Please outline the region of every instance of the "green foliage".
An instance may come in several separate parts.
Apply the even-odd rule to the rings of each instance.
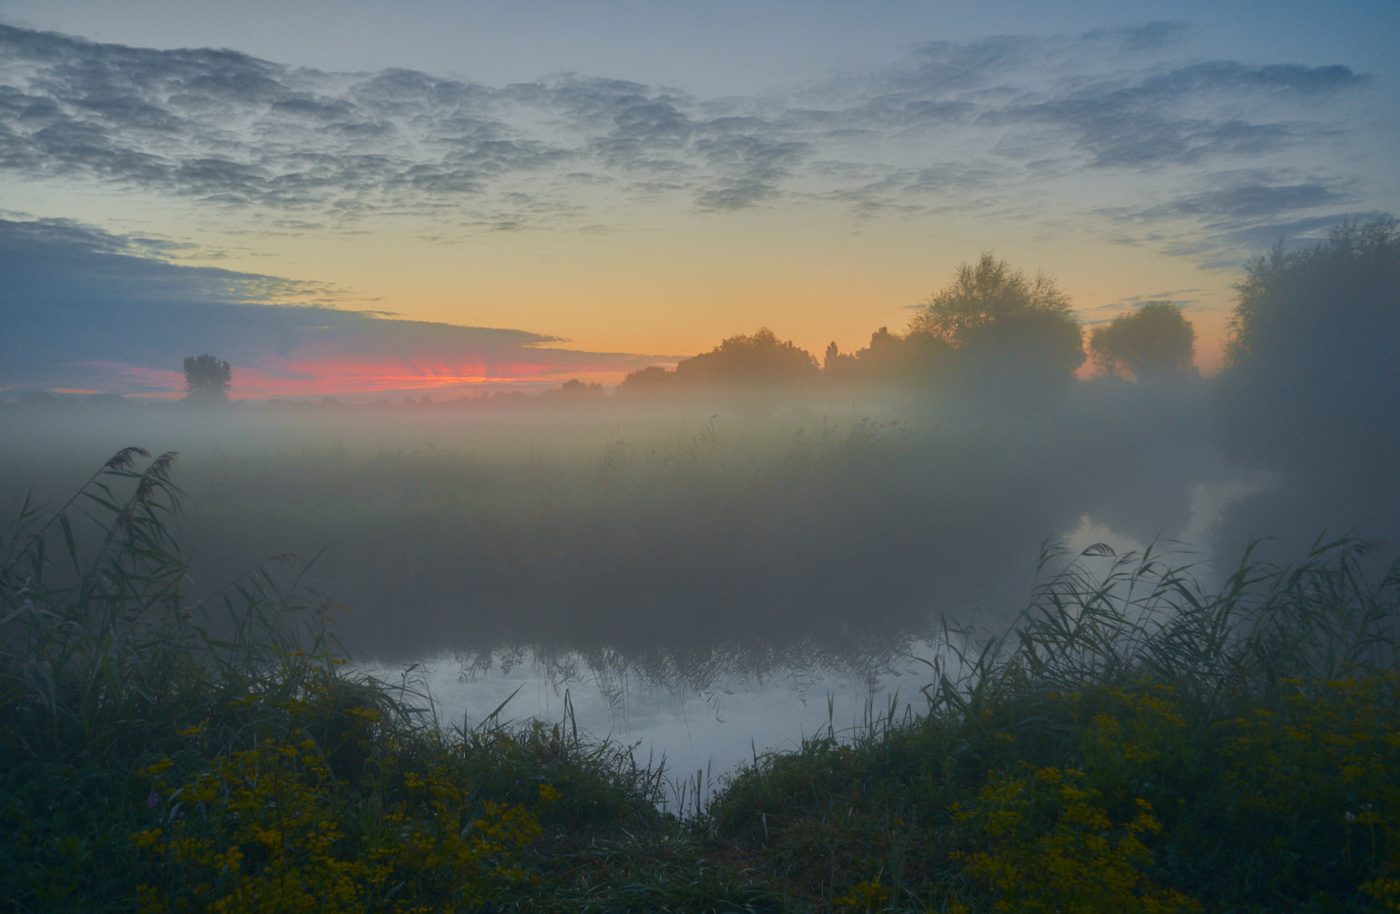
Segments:
[[[607,840],[607,829],[648,828],[666,839],[657,808],[662,772],[640,767],[619,747],[591,745],[539,725],[513,730],[496,726],[448,738],[407,703],[404,691],[352,673],[326,635],[319,607],[278,589],[270,569],[243,579],[212,600],[189,606],[182,594],[185,565],[170,531],[181,495],[168,478],[174,454],[158,456],[144,471],[133,467],[146,451],[127,447],[45,522],[27,502],[10,536],[0,542],[0,773],[0,890],[9,910],[288,911],[495,909],[523,904],[548,872],[534,853],[550,827]],[[606,868],[598,862],[591,886],[608,885]]]
[[[1187,377],[1193,370],[1195,331],[1178,306],[1164,301],[1145,302],[1136,310],[1118,317],[1108,324],[1095,328],[1091,334],[1089,346],[1091,356],[1102,373],[1112,375],[1130,375],[1139,381],[1160,380]]]
[[[1137,800],[1131,817],[1116,823],[1106,811],[1102,793],[1090,786],[1083,771],[1045,767],[1018,774],[999,773],[968,803],[951,806],[955,825],[970,836],[973,849],[952,853],[973,883],[994,900],[993,910],[1040,912],[1096,912],[1113,910],[1159,912],[1200,910],[1200,905],[1183,893],[1156,885],[1143,870],[1153,857],[1143,840],[1162,831],[1146,800]]]

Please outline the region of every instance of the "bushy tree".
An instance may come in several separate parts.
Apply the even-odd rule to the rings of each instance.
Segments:
[[[1130,375],[1140,381],[1184,378],[1193,370],[1195,331],[1178,306],[1164,300],[1143,303],[1136,311],[1118,316],[1111,323],[1093,329],[1089,346],[1091,356],[1101,373],[1109,375]]]
[[[1394,220],[1384,219],[1361,226],[1348,222],[1334,229],[1326,241],[1288,252],[1281,244],[1249,262],[1244,279],[1237,285],[1238,301],[1230,322],[1222,390],[1231,436],[1249,455],[1276,461],[1292,461],[1323,449],[1374,450],[1375,443],[1364,444],[1378,434],[1392,441],[1400,414],[1400,360],[1400,233]],[[1299,438],[1309,443],[1300,451]]]
[[[674,380],[674,373],[661,366],[649,366],[628,373],[620,383],[617,389],[618,394],[625,397],[654,395],[669,390]]]
[[[903,336],[892,333],[885,326],[873,333],[867,347],[850,354],[840,353],[834,341],[827,349],[823,369],[830,380],[843,383],[923,385],[939,377],[947,367],[952,350],[946,341],[929,333],[910,333]]]
[[[818,376],[819,370],[815,359],[807,352],[790,341],[780,341],[769,328],[762,328],[751,335],[737,335],[726,339],[712,351],[678,362],[674,372],[675,382],[687,386],[766,387],[780,386],[809,382]]]
[[[1358,355],[1392,351],[1400,316],[1400,231],[1395,220],[1386,218],[1363,225],[1348,221],[1333,229],[1326,241],[1288,252],[1280,242],[1269,253],[1250,260],[1244,279],[1236,285],[1237,304],[1229,324],[1230,336],[1226,349],[1227,373],[1242,375],[1275,370],[1293,374],[1315,372],[1318,364],[1351,350]]]
[[[213,402],[226,401],[231,383],[231,365],[227,362],[207,353],[202,355],[186,357],[183,364],[187,387],[187,399],[194,401]]]
[[[1281,473],[1285,484],[1266,496],[1272,503],[1234,521],[1236,543],[1261,530],[1278,535],[1284,523],[1308,524],[1301,536],[1316,536],[1326,524],[1335,531],[1357,526],[1378,536],[1400,536],[1400,479],[1395,470],[1400,448],[1400,238],[1395,220],[1383,219],[1363,225],[1348,222],[1336,227],[1325,241],[1290,251],[1279,245],[1252,260],[1237,287],[1238,299],[1230,324],[1225,368],[1220,378],[1221,444],[1231,456]]]
[[[1043,273],[1031,278],[985,251],[976,264],[962,263],[950,285],[931,295],[908,326],[911,334],[926,334],[946,342],[960,354],[964,374],[982,386],[1026,390],[1053,380],[1069,380],[1084,360],[1081,329],[1071,310],[1067,296]]]

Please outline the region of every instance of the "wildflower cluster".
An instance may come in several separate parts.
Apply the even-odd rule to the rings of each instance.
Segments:
[[[298,696],[280,707],[293,725],[286,736],[262,735],[250,748],[204,757],[178,780],[170,779],[174,763],[166,757],[143,769],[157,799],[149,827],[130,834],[131,843],[148,857],[150,880],[139,887],[142,911],[203,910],[227,912],[437,909],[443,903],[471,907],[498,896],[502,889],[531,881],[519,855],[542,833],[535,812],[522,806],[476,799],[451,745],[430,741],[396,745],[400,752],[377,754],[372,767],[356,780],[334,775],[327,751],[298,722],[318,709],[316,697]],[[375,710],[359,708],[353,722],[377,722]],[[539,805],[550,803],[558,793],[541,789]],[[201,728],[189,728],[186,737],[198,740]]]
[[[1156,884],[1142,869],[1152,858],[1142,838],[1162,830],[1148,801],[1137,799],[1131,821],[1112,822],[1099,791],[1087,786],[1083,771],[1050,767],[1030,769],[1023,774],[998,774],[969,804],[955,803],[951,812],[961,834],[978,836],[981,845],[972,851],[955,851],[953,855],[973,883],[990,893],[996,911],[1093,912],[1116,910],[1168,912],[1200,910],[1200,904],[1180,892]]]

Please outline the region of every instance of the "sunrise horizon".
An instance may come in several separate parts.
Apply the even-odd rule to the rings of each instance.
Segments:
[[[1135,16],[1103,3],[1053,13],[1010,1],[969,16],[888,0],[859,12],[833,2],[799,17],[796,6],[725,6],[719,19],[676,8],[616,3],[588,15],[561,4],[544,17],[415,2],[393,16],[370,2],[341,17],[319,2],[273,11],[179,13],[162,1],[122,10],[82,0],[0,2],[0,262],[8,281],[0,303],[0,399],[49,390],[170,398],[183,394],[182,358],[208,352],[235,366],[234,399],[453,395],[500,389],[542,390],[572,379],[614,387],[630,372],[703,354],[730,337],[767,328],[820,360],[829,343],[855,353],[881,328],[903,334],[920,305],[984,252],[1056,282],[1086,334],[1149,301],[1173,302],[1196,329],[1195,367],[1207,377],[1220,370],[1235,288],[1252,256],[1316,243],[1343,222],[1364,223],[1400,212],[1400,171],[1393,156],[1400,71],[1384,38],[1400,16],[1387,4],[1363,4],[1319,22],[1306,5],[1257,4],[1229,17],[1208,3],[1179,2],[1161,19]]]

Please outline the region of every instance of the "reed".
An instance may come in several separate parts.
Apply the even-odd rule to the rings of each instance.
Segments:
[[[535,723],[508,726],[495,715],[475,727],[444,730],[432,716],[431,703],[406,680],[397,686],[355,673],[326,626],[328,604],[306,589],[291,557],[282,557],[197,602],[185,598],[187,565],[173,534],[182,494],[169,478],[174,456],[125,447],[47,518],[26,499],[10,534],[0,541],[0,895],[13,911],[187,910],[262,911],[418,910],[509,906],[530,894],[540,875],[534,851],[548,830],[654,826],[663,768],[639,766],[625,747],[587,741],[576,732]]]
[[[948,627],[926,688],[927,713],[899,716],[896,703],[854,732],[821,734],[794,753],[764,756],[733,776],[709,810],[706,825],[720,839],[739,842],[821,904],[884,910],[1371,910],[1400,902],[1400,794],[1394,772],[1400,771],[1400,563],[1382,565],[1374,545],[1350,539],[1319,540],[1305,561],[1286,567],[1245,558],[1218,588],[1207,591],[1192,572],[1152,549],[1120,556],[1103,544],[1073,556],[1048,547],[1041,556],[1042,577],[1014,625],[995,635]]]

